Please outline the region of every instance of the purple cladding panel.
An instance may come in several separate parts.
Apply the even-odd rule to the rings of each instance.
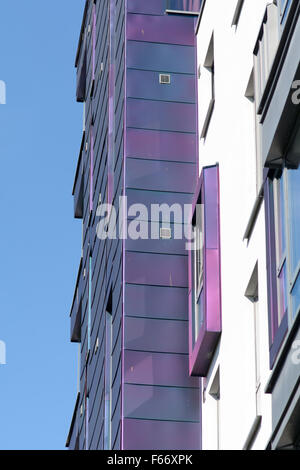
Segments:
[[[133,316],[147,317],[152,318],[161,318],[179,320],[188,320],[187,307],[187,289],[170,287],[138,285],[127,284],[125,290],[127,311]]]
[[[200,448],[201,444],[201,439],[199,433],[199,423],[160,421],[125,419],[123,424],[124,428],[124,448],[131,450],[155,449],[160,450],[166,449],[179,450],[196,450]]]
[[[179,44],[184,45],[195,46],[195,35],[190,33],[194,26],[194,19],[192,18],[171,17],[165,16],[154,16],[134,14],[127,14],[127,38],[130,40],[163,43]]]
[[[197,202],[201,192],[204,208],[204,248],[203,286],[204,296],[204,317],[197,337],[194,344],[193,335],[195,320],[195,297],[192,264],[192,252],[189,252],[189,343],[190,365],[190,374],[194,376],[206,376],[213,354],[219,340],[221,332],[221,285],[220,262],[220,232],[219,209],[219,166],[203,168],[196,192],[196,197],[193,203],[193,215],[195,212]]]
[[[137,129],[127,129],[127,142],[126,149],[128,157],[136,157],[148,159],[177,161],[188,162],[195,162],[196,146],[197,134],[190,134],[165,132]]]
[[[127,9],[129,13],[137,13],[155,15],[163,15],[165,12],[165,1],[163,0],[153,0],[149,1],[133,0],[127,0]]]
[[[188,354],[188,322],[183,322],[168,320],[162,320],[126,317],[125,318],[126,337],[125,339],[124,348],[134,350],[143,351],[182,354]]]
[[[127,73],[128,82],[127,91],[127,95],[129,98],[152,99],[166,101],[170,101],[188,103],[195,103],[196,99],[195,92],[195,80],[193,75],[188,75],[173,73],[170,77],[170,85],[163,86],[159,81],[160,73],[153,71],[149,71],[133,70],[129,69]]]
[[[107,203],[112,205],[114,192],[114,181],[115,151],[114,145],[115,139],[115,33],[116,11],[116,7],[115,0],[110,0],[110,6],[109,17],[110,21],[109,26],[109,54],[110,58],[109,65],[109,83],[108,88],[109,92],[108,103],[108,152],[107,173],[108,177],[107,186]]]
[[[179,354],[165,354],[136,351],[131,351],[125,350],[125,374],[124,378],[125,382],[133,384],[139,383],[147,385],[186,387],[195,386],[195,388],[199,388],[200,384],[199,379],[197,378],[190,379],[188,371],[188,356]]]
[[[173,387],[148,386],[129,384],[125,384],[125,391],[127,398],[125,405],[125,418],[166,420],[173,421],[184,421],[193,422],[199,415],[199,388],[179,388]],[[177,405],[181,402],[181,406]]]
[[[200,10],[203,0],[167,0],[167,9],[177,11],[189,12],[193,12],[198,13]]]
[[[139,159],[140,160],[128,158],[126,162],[127,180],[127,187],[133,189],[138,189],[177,192],[190,193],[191,189],[195,184],[196,178],[196,164],[176,162],[154,161]]]
[[[129,127],[153,130],[184,132],[195,133],[196,125],[196,120],[195,105],[193,104],[180,103],[130,99],[128,97],[127,102],[127,126]]]
[[[125,269],[125,282],[135,284],[153,285],[171,287],[188,287],[187,268],[188,261],[186,256],[173,256],[157,254],[142,253],[126,252]]]
[[[129,209],[134,204],[143,204],[148,211],[130,211],[127,228],[133,227],[136,222],[144,222],[149,231],[149,239],[137,240],[132,237],[123,241],[123,265],[122,384],[121,390],[122,402],[121,448],[126,449],[201,449],[201,391],[199,378],[189,377],[188,269],[188,254],[185,248],[185,238],[177,237],[178,229],[182,230],[188,222],[188,214],[184,214],[184,204],[191,204],[197,180],[197,159],[196,40],[194,31],[195,19],[189,15],[169,15],[164,12],[167,4],[166,0],[127,0],[125,60],[126,82],[124,137],[124,172],[123,189]],[[161,239],[159,230],[163,227],[171,228],[170,238]],[[170,74],[170,84],[165,84],[160,79],[161,73]],[[162,214],[157,206],[168,204],[170,210]],[[150,221],[158,235],[151,238]]]

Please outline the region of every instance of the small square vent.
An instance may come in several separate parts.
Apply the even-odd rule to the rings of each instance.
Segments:
[[[169,228],[160,228],[160,238],[166,240],[170,240],[172,236],[171,231],[171,229]]]
[[[170,84],[171,82],[171,78],[170,74],[159,74],[159,83],[162,84]]]

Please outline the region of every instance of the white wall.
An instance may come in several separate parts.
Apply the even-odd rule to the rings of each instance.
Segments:
[[[207,389],[203,410],[203,449],[215,449],[217,445],[216,434],[216,401],[208,393],[217,368],[220,367],[221,398],[220,403],[220,449],[242,449],[256,416],[254,330],[253,305],[244,295],[256,262],[258,262],[259,290],[259,308],[262,392],[262,427],[252,448],[264,450],[271,434],[271,398],[263,392],[269,376],[268,359],[269,358],[264,212],[263,205],[248,246],[243,238],[257,194],[256,181],[255,133],[254,118],[254,105],[244,96],[253,65],[253,51],[267,2],[263,0],[245,0],[237,28],[231,26],[237,0],[222,1],[218,0],[207,0],[198,32],[198,61],[201,71],[201,75],[198,81],[199,93],[199,128],[201,132],[206,113],[211,92],[209,74],[203,67],[212,33],[214,32],[215,82],[215,106],[205,141],[200,141],[199,150],[200,167],[218,162],[220,166],[221,255],[222,271],[222,312],[223,326],[221,342],[208,376],[204,381]]]

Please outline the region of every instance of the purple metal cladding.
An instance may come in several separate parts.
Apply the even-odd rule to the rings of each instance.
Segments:
[[[95,72],[96,52],[96,6],[94,2],[93,6],[92,15],[92,25],[93,23],[92,30],[92,80],[95,80]]]
[[[128,0],[128,6],[127,8],[129,13],[140,13],[144,14],[163,15],[165,12],[165,0],[154,0],[143,2],[140,1],[142,0]]]
[[[186,309],[187,289],[181,288],[175,288],[138,285],[129,285],[127,284],[125,288],[126,302],[127,309],[130,314],[135,316],[184,320],[188,320],[188,317]]]
[[[201,431],[200,420],[201,393],[199,379],[189,377],[187,289],[188,285],[188,258],[185,251],[185,240],[130,240],[123,241],[123,312],[122,335],[122,411],[121,430],[122,449],[153,449],[200,448]],[[190,204],[194,192],[197,156],[196,78],[194,18],[161,14],[161,8],[166,2],[127,0],[125,4],[131,13],[126,15],[126,87],[124,137],[125,164],[123,186],[129,208],[133,204],[145,204],[149,213],[141,215],[139,219],[158,223],[157,216],[151,215],[151,204],[179,204],[182,209],[185,204]],[[159,73],[171,73],[171,85],[159,85]],[[150,429],[156,430],[157,435],[153,436]]]
[[[196,119],[195,106],[191,104],[154,101],[148,101],[136,100],[128,98],[127,101],[127,126],[139,129],[144,129],[181,132],[196,132]]]
[[[203,270],[204,274],[204,321],[195,344],[195,346],[193,340],[194,305],[194,300],[192,266],[192,252],[189,252],[189,349],[190,359],[189,363],[190,375],[195,376],[206,376],[213,354],[218,342],[221,332],[221,302],[220,245],[219,199],[219,166],[204,167],[197,186],[197,191],[193,203],[193,215],[201,190],[204,203],[204,266]]]
[[[171,44],[161,44],[153,42],[127,41],[127,67],[140,70],[157,71],[172,73],[181,73],[195,75],[195,47]]]
[[[126,317],[125,316],[124,323],[126,330],[126,336],[124,345],[124,349],[131,349],[137,351],[154,352],[184,354],[188,354],[188,322],[184,322],[168,320],[162,320]]]
[[[146,420],[124,419],[123,425],[124,429],[124,448],[130,450],[158,449],[187,450],[196,450],[200,448],[201,444],[199,434],[199,423],[174,422]]]
[[[177,192],[189,193],[195,182],[196,176],[196,165],[188,163],[180,163],[160,161],[152,161],[127,158],[126,162],[127,180],[127,188],[138,189]]]
[[[188,371],[188,356],[186,355],[153,353],[136,351],[131,351],[125,350],[125,371],[124,382],[133,384],[140,383],[147,385],[186,387],[192,387],[199,388],[200,384],[198,378],[190,378]]]
[[[167,8],[173,10],[178,11],[195,12],[199,12],[202,2],[202,0],[167,0]]]
[[[160,231],[160,227],[163,225],[158,222],[148,222],[148,234],[150,236],[146,239],[142,239],[134,240],[129,237],[125,242],[126,251],[141,252],[148,253],[165,254],[172,255],[170,254],[187,256],[187,252],[184,245],[180,239],[174,239],[174,227],[175,226],[171,225],[171,229],[173,237],[172,239],[151,239],[151,229],[154,225],[159,235]],[[131,222],[129,220],[128,224],[129,226]]]
[[[162,85],[159,81],[159,73],[152,71],[145,71],[128,69],[127,74],[128,80],[127,93],[127,97],[132,98],[149,99],[189,103],[195,103],[196,98],[195,89],[195,77],[192,75],[188,75],[172,73],[171,78],[171,84],[162,86]]]
[[[154,131],[137,129],[127,129],[127,142],[126,151],[128,156],[161,160],[166,160],[188,162],[195,162],[196,146],[196,141],[197,139],[195,134],[190,134]]]
[[[93,209],[93,204],[94,184],[94,180],[93,182],[94,176],[93,174],[94,170],[94,129],[93,125],[91,125],[90,130],[90,177],[89,186],[90,190],[89,201],[89,210],[92,211]]]
[[[187,256],[176,256],[142,253],[127,252],[126,254],[125,267],[125,282],[129,283],[138,284],[153,285],[173,287],[187,287]]]
[[[159,220],[158,216],[153,215],[151,220],[151,204],[168,204],[170,207],[175,204],[179,204],[183,208],[185,204],[190,204],[191,200],[191,194],[183,193],[175,193],[152,191],[139,190],[135,190],[127,189],[127,199],[128,207],[134,204],[143,204],[147,209],[147,213],[148,217],[146,219],[143,214],[137,218],[140,220],[150,220],[157,221]],[[182,210],[183,216],[177,222],[183,223],[188,223],[188,214]],[[168,222],[169,218],[167,214],[165,214],[161,217],[161,221]],[[170,222],[173,222],[172,217]]]
[[[169,102],[149,101],[138,100],[127,98],[127,126],[129,127],[153,130],[171,131],[180,132],[189,132],[194,133],[196,128],[196,120],[195,105],[191,104]]]
[[[194,27],[194,18],[188,18],[161,16],[154,16],[134,14],[127,14],[127,39],[130,40],[146,41],[161,43],[179,44],[186,45],[195,46],[196,42],[195,34],[190,34]]]
[[[175,421],[182,421],[195,422],[199,413],[199,389],[189,388],[161,387],[125,384],[125,392],[127,397],[124,410],[125,418],[150,419],[155,419]],[[180,402],[181,406],[177,406]]]
[[[116,9],[115,0],[110,0],[109,23],[109,76],[108,92],[109,96],[108,109],[108,161],[107,165],[108,169],[107,198],[107,203],[112,205],[114,192],[114,160],[115,162],[114,154],[115,150],[114,146],[115,138],[115,33]]]

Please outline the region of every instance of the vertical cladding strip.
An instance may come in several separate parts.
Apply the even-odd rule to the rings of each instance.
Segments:
[[[110,0],[109,23],[109,93],[108,114],[109,118],[108,141],[108,166],[107,203],[112,205],[114,192],[114,166],[115,160],[114,156],[115,126],[115,55],[115,34],[116,12],[116,7],[115,0]]]
[[[93,5],[92,16],[92,81],[96,80],[95,79],[95,76],[96,48],[96,6],[94,1]]]
[[[92,298],[92,258],[93,257],[89,256],[89,284],[88,289],[89,287],[88,296],[88,351],[90,351],[91,347],[90,340],[91,342],[91,318]]]
[[[93,210],[93,202],[94,182],[94,132],[94,127],[92,124],[90,127],[90,180],[89,185],[90,183],[89,202],[89,209],[91,213]]]
[[[145,385],[144,371],[137,372],[138,363],[133,362],[138,359],[138,352],[133,350],[142,348],[149,360],[148,348],[157,358],[161,355],[173,361],[173,357],[167,355],[168,352],[186,355],[185,348],[188,342],[186,322],[182,323],[182,328],[171,320],[160,319],[160,335],[152,335],[158,320],[149,320],[126,317],[125,323],[125,315],[132,314],[125,292],[125,284],[129,271],[125,272],[125,264],[126,247],[123,239],[123,268],[122,361],[122,449],[131,449],[133,445],[139,445],[139,449],[150,448],[170,448],[170,439],[177,448],[187,448],[191,445],[195,448],[201,448],[201,399],[200,382],[195,383],[188,375],[188,364],[186,368],[186,376],[177,370],[176,360],[173,364],[178,378],[168,375],[160,382],[157,374],[150,373],[148,386]],[[125,72],[128,65],[127,48],[128,41],[139,41],[142,46],[146,41],[161,42],[173,45],[178,44],[196,47],[192,19],[167,16],[133,15],[133,5],[129,13],[127,8],[129,2],[125,2],[125,19],[126,23]],[[186,129],[184,118],[174,122],[174,116],[169,111],[177,106],[163,100],[158,109],[163,110],[165,118],[170,125],[169,134],[171,144],[177,141],[179,131],[181,137],[198,133],[196,119],[191,121],[191,125]],[[126,145],[131,137],[126,133],[131,131],[129,117],[128,84],[130,77],[125,73],[125,87],[126,93],[124,115],[124,167],[127,168],[126,161],[131,155]],[[124,362],[128,363],[128,351],[131,358],[132,369],[136,371],[134,384],[129,385]],[[165,411],[165,421],[161,421],[161,399],[165,393],[173,397],[173,402],[169,401]],[[144,269],[152,272],[151,267],[159,255],[136,254],[138,260],[148,258],[151,264],[145,263]],[[164,333],[169,327],[173,328],[178,337],[179,349],[168,341],[168,335]],[[158,113],[156,130],[160,141],[165,139],[166,132],[162,130],[161,115]],[[147,426],[154,423],[159,423],[156,435],[152,437],[145,435]],[[151,106],[151,101],[155,103],[155,97],[147,102],[135,100],[136,106],[144,107],[148,111]],[[171,439],[160,430],[164,428],[164,423],[168,423],[168,430],[173,435]],[[174,271],[175,261],[180,258],[170,255],[170,270]],[[126,195],[127,176],[124,170],[123,181],[123,194]],[[145,133],[143,122],[136,120],[141,133]],[[196,144],[193,149],[192,162],[197,162]],[[162,149],[159,144],[157,159],[163,159]],[[193,113],[188,106],[183,106],[189,116]],[[161,196],[153,191],[150,199]],[[194,441],[189,443],[189,436],[194,433]],[[146,279],[145,288],[149,288],[150,279]],[[138,12],[144,11],[140,2]],[[190,104],[196,114],[196,105]],[[152,342],[149,338],[156,336],[156,341]],[[169,193],[170,199],[174,198],[174,193]],[[181,388],[183,379],[185,379],[185,387]],[[188,303],[186,298],[186,314],[188,311]],[[181,289],[186,284],[182,280]],[[144,141],[143,152],[147,146]],[[138,276],[141,282],[140,274],[134,271]],[[168,284],[167,289],[174,288]],[[160,30],[160,36],[155,35]],[[159,442],[155,440],[160,435]],[[141,112],[141,119],[145,114]],[[180,25],[181,31],[176,27]],[[190,409],[185,405],[189,403]],[[134,401],[131,397],[135,394]],[[160,29],[162,25],[164,32]],[[184,133],[188,130],[189,134]]]
[[[126,254],[125,245],[125,236],[127,228],[126,224],[124,222],[123,227],[122,252],[122,318],[121,322],[122,326],[121,362],[121,437],[121,450],[124,450],[124,388],[125,366],[125,353],[124,349],[125,339],[125,330],[124,326],[125,312],[125,258]],[[123,130],[124,134],[123,145],[123,185],[123,197],[122,206],[123,218],[127,210],[126,203],[126,174],[125,167],[126,169],[127,146],[127,75],[126,71],[127,65],[127,22],[128,0],[125,0],[125,59],[124,64],[125,70],[124,85],[125,89],[124,106],[124,123]]]

